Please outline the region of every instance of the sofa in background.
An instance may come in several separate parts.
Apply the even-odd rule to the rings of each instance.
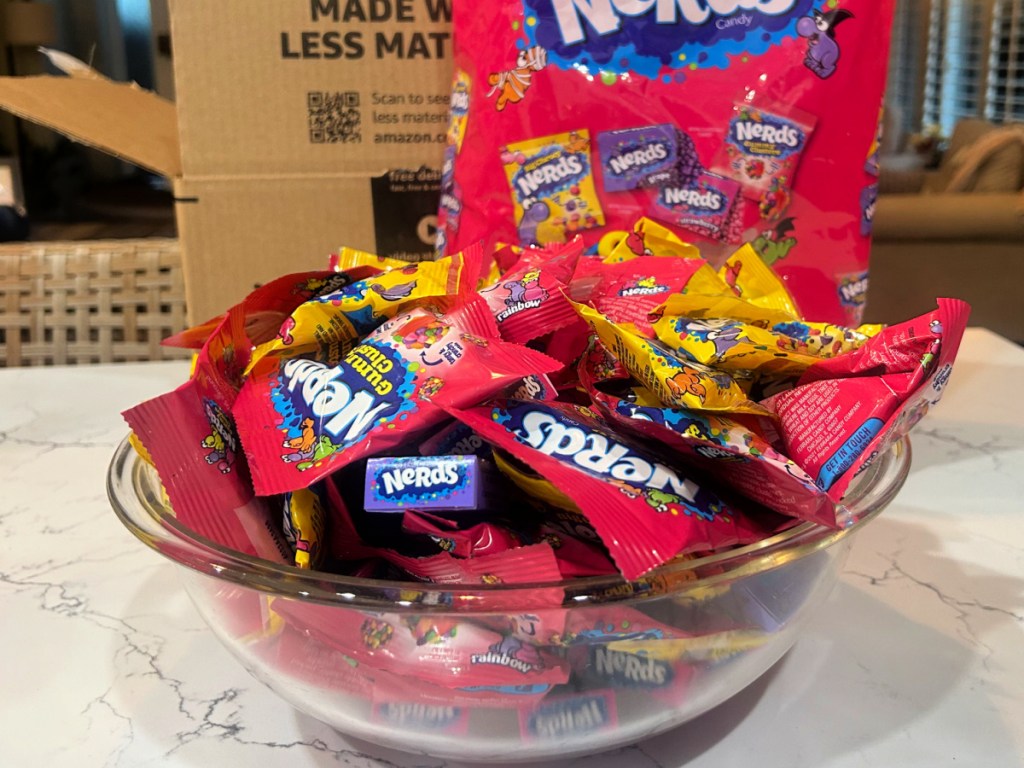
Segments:
[[[937,169],[925,170],[906,162],[906,157],[884,157],[874,220],[868,296],[864,319],[868,322],[896,322],[932,309],[937,296],[954,296],[972,303],[971,325],[984,326],[1018,342],[1024,342],[1024,124],[998,126],[983,120],[969,119],[959,122]]]

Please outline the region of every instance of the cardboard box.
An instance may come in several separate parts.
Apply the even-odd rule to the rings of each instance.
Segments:
[[[176,104],[129,84],[117,83],[73,62],[64,62],[68,77],[0,78],[0,107],[172,179],[183,254],[189,318],[198,322],[216,314],[257,285],[286,272],[325,267],[327,255],[342,245],[413,259],[427,257],[432,251],[450,82],[450,0],[178,0],[170,5]]]

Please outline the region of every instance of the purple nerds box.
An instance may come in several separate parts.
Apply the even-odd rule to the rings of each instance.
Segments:
[[[399,512],[407,509],[428,510],[475,510],[481,505],[483,494],[483,478],[478,456],[442,456],[388,457],[368,460],[365,478],[364,508],[369,512]]]
[[[602,132],[597,135],[597,144],[602,167],[604,189],[610,192],[632,190],[648,184],[651,177],[657,177],[672,171],[678,159],[678,137],[676,127],[670,124],[660,124],[651,126]]]

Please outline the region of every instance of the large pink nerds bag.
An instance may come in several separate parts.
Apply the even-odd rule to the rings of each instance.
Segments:
[[[877,144],[894,0],[590,0],[493,0],[454,3],[455,71],[440,212],[439,251],[452,254],[479,240],[520,244],[558,242],[580,233],[590,247],[615,241],[614,231],[631,231],[641,215],[657,221],[699,247],[703,256],[716,265],[747,241],[783,276],[808,318],[856,325],[866,295],[870,229],[877,188]]]

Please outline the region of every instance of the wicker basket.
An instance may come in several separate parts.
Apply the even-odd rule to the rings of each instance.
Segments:
[[[186,327],[183,274],[178,240],[164,238],[99,241],[39,242],[0,245],[0,366],[84,364],[168,359],[186,356],[189,352],[160,346],[161,339]]]

